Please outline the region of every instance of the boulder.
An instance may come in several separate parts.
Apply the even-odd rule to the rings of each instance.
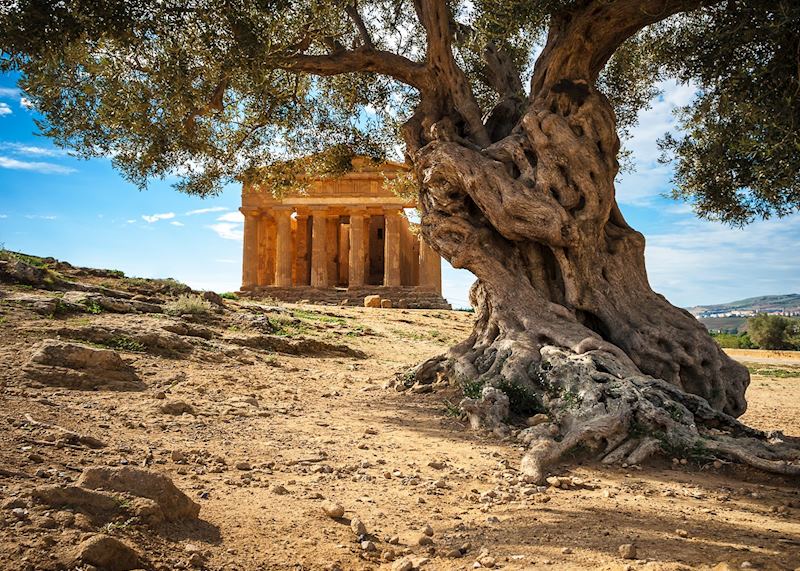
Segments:
[[[61,386],[67,388],[81,390],[140,390],[145,387],[138,378],[134,369],[124,361],[116,351],[105,349],[99,349],[80,344],[47,339],[41,342],[35,349],[28,362],[23,369],[24,374],[30,379],[49,386]]]
[[[364,307],[381,308],[381,299],[380,295],[367,295],[364,299]]]
[[[93,515],[97,515],[118,509],[119,501],[111,495],[106,493],[87,489],[76,486],[48,485],[35,488],[31,492],[31,496],[35,501],[54,507],[61,507],[68,506]]]
[[[392,308],[393,306],[392,301],[389,299],[381,299],[380,306],[382,308]]]
[[[97,534],[81,542],[75,549],[72,559],[73,564],[86,564],[94,566],[105,571],[129,571],[140,567],[140,556],[133,548],[116,538],[102,534]]]
[[[176,487],[170,478],[163,474],[149,470],[128,466],[120,467],[95,467],[87,468],[82,474],[77,482],[78,486],[90,489],[100,489],[109,491],[124,492],[154,501],[162,511],[164,519],[168,521],[197,518],[201,507]]]

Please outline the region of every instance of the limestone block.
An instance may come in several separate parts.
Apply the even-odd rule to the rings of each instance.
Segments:
[[[372,307],[379,308],[383,305],[379,295],[369,295],[364,297],[364,307]]]
[[[380,302],[380,307],[383,308],[391,308],[393,307],[392,302],[391,300],[387,299],[382,299]]]

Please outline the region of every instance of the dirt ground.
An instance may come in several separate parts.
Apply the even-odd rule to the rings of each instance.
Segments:
[[[5,299],[0,306],[0,503],[23,506],[30,514],[18,520],[5,509],[0,512],[0,570],[65,569],[64,554],[90,534],[102,532],[122,539],[142,555],[141,569],[202,568],[212,570],[331,569],[356,570],[400,568],[399,560],[420,569],[463,570],[484,566],[506,569],[800,569],[800,483],[721,464],[682,459],[644,466],[606,467],[579,460],[556,473],[577,478],[573,487],[540,489],[522,482],[517,469],[523,450],[513,442],[469,431],[447,405],[459,397],[451,389],[416,395],[387,386],[396,374],[468,336],[473,315],[463,312],[299,306],[226,300],[226,310],[202,322],[214,338],[187,337],[192,352],[166,357],[136,345],[121,345],[118,352],[136,371],[145,388],[135,391],[82,391],[32,384],[22,370],[40,340],[55,337],[60,329],[104,326],[154,328],[186,319],[159,314],[73,313],[51,317],[7,300],[12,296],[54,295],[27,287],[0,284]],[[26,495],[37,485],[72,483],[86,467],[136,465],[162,472],[201,506],[199,520],[150,526],[126,519],[97,527],[72,523],[52,525],[52,510],[31,504]],[[756,364],[745,421],[757,427],[800,437],[800,361],[797,366]],[[357,356],[294,355],[231,344],[230,339],[255,336],[252,317],[264,314],[282,324],[278,335],[286,339],[315,339],[364,352]],[[102,439],[106,447],[57,446],[32,419]],[[329,519],[321,509],[325,500],[339,502],[346,510],[343,518]],[[175,401],[190,404],[193,413],[165,414],[161,406]],[[349,524],[354,517],[364,521],[366,537],[356,537]],[[621,559],[619,547],[634,544],[635,558]],[[434,535],[420,541],[428,524]]]

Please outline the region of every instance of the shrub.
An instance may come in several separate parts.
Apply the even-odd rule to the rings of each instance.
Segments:
[[[196,315],[211,313],[212,309],[211,303],[198,295],[192,294],[182,294],[175,300],[165,304],[166,313],[173,315],[193,314]]]
[[[728,333],[711,333],[712,336],[719,345],[724,348],[747,349],[755,348],[756,346],[747,333],[737,334],[739,335]]]
[[[800,334],[800,321],[777,315],[760,314],[752,318],[748,319],[747,326],[750,337],[761,349],[791,349],[796,348],[797,339]]]
[[[237,294],[233,292],[225,292],[219,295],[224,299],[237,300],[239,299],[239,298]]]

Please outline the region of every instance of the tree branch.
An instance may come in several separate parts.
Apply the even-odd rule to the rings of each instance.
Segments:
[[[357,4],[354,1],[353,4],[348,5],[345,7],[345,11],[352,20],[358,31],[364,46],[364,47],[374,49],[374,44],[370,34],[358,10]]]
[[[324,55],[315,55],[299,54],[282,57],[276,57],[272,61],[277,68],[293,71],[325,76],[330,76],[348,73],[369,71],[389,76],[401,82],[416,88],[421,92],[430,91],[432,84],[429,72],[425,65],[410,60],[402,56],[386,51],[363,47],[352,50],[342,50],[335,53]]]
[[[553,15],[546,45],[535,66],[531,84],[531,98],[535,99],[540,94],[546,92],[563,79],[593,83],[609,59],[623,42],[647,26],[665,19],[679,12],[689,11],[720,2],[719,0],[591,0],[578,10],[565,10]]]
[[[432,75],[447,89],[455,107],[469,129],[469,136],[481,147],[487,147],[491,142],[482,121],[481,111],[476,101],[465,73],[455,62],[452,51],[452,37],[450,13],[446,0],[415,0],[415,6],[419,19],[426,31],[427,39],[427,63]]]

